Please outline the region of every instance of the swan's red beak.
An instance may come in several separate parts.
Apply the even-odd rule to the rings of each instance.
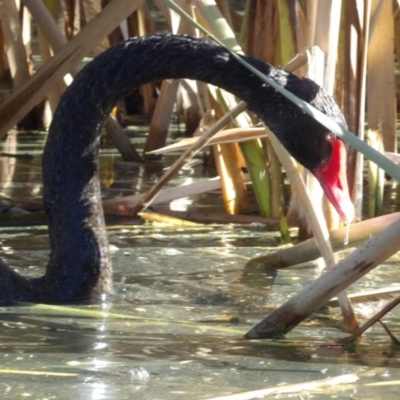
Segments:
[[[347,151],[343,142],[336,138],[332,140],[332,154],[325,166],[318,170],[313,171],[314,176],[318,179],[327,197],[334,207],[345,224],[351,223],[354,218],[354,206],[351,200],[348,187],[346,171],[347,167]]]

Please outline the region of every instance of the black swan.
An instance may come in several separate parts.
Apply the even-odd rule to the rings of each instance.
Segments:
[[[319,180],[328,196],[344,220],[350,219],[353,211],[348,192],[346,176],[346,149],[343,143],[325,128],[234,60],[226,49],[212,42],[187,36],[161,35],[131,39],[104,52],[85,67],[65,92],[55,113],[49,132],[43,156],[43,198],[48,220],[51,249],[50,259],[44,277],[26,279],[0,260],[0,302],[24,301],[33,302],[56,302],[75,301],[111,291],[112,270],[108,253],[108,243],[103,215],[97,167],[100,137],[104,120],[118,100],[127,95],[138,86],[152,81],[177,78],[188,78],[202,81],[216,85],[234,94],[246,102],[249,109],[257,114],[276,134],[291,155],[312,172]],[[299,78],[292,74],[276,68],[251,57],[243,57],[251,64],[297,96],[313,105],[340,124],[345,125],[344,117],[331,97],[313,81]]]

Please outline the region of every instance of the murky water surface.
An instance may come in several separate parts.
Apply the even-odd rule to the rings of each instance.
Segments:
[[[274,273],[248,266],[248,259],[276,250],[280,236],[259,226],[208,226],[184,229],[146,224],[109,226],[109,237],[114,269],[114,294],[99,300],[98,304],[61,307],[23,304],[0,308],[0,399],[63,399],[203,399],[299,383],[311,383],[291,394],[271,394],[277,398],[397,399],[400,380],[400,349],[392,344],[380,325],[370,329],[356,346],[344,349],[336,342],[347,335],[340,328],[340,315],[336,308],[320,310],[281,341],[246,341],[241,338],[252,326],[322,272],[312,263]],[[31,133],[8,138],[0,151],[20,156],[0,158],[2,199],[34,208],[41,205],[40,156],[45,134]],[[1,256],[23,274],[32,276],[42,274],[49,254],[46,226],[41,225],[19,226],[14,223],[0,229]],[[134,193],[137,189],[146,190],[161,173],[162,165],[156,164],[145,169],[141,167],[122,168],[116,151],[105,145],[101,159],[105,197]],[[351,292],[397,284],[399,266],[394,262],[381,266],[354,286]],[[316,388],[312,382],[353,373],[358,382]],[[206,172],[199,166],[183,170],[171,185],[192,181]],[[221,207],[217,195],[182,201],[182,207],[210,204],[214,208]],[[395,335],[399,333],[399,310],[394,310],[385,320]],[[361,321],[374,307],[379,308],[382,304],[370,303],[356,308]],[[140,131],[131,130],[135,142],[143,141]],[[170,165],[172,155],[163,164]]]

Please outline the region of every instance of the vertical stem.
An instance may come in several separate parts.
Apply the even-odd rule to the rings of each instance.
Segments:
[[[361,45],[362,58],[360,72],[360,83],[359,87],[360,93],[359,100],[360,98],[359,109],[359,119],[357,136],[358,136],[360,140],[364,140],[365,103],[367,66],[368,50],[368,43],[370,23],[371,5],[371,0],[366,0],[365,4],[364,13],[362,37],[362,47]],[[356,221],[360,221],[362,218],[363,183],[364,156],[362,152],[357,152],[356,157],[355,173],[353,191],[353,196],[355,208]]]

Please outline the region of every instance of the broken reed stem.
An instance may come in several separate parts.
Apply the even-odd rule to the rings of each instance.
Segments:
[[[328,268],[334,267],[335,263],[334,255],[332,249],[329,239],[329,233],[326,224],[318,222],[325,219],[318,218],[317,214],[317,210],[315,210],[305,189],[304,183],[292,159],[273,133],[269,131],[269,136],[273,146],[288,176],[293,188],[296,192],[303,209],[308,222],[312,230],[322,256]],[[345,322],[351,328],[357,328],[357,323],[351,305],[345,293],[338,295],[339,302]]]
[[[150,190],[146,194],[132,211],[133,216],[149,206],[160,191],[183,165],[206,145],[207,145],[213,135],[230,123],[235,117],[245,110],[246,106],[245,102],[241,102],[229,112],[220,119],[191,146],[184,152],[164,174]]]
[[[237,128],[225,129],[219,132],[213,136],[210,140],[207,145],[216,145],[228,143],[238,143],[244,141],[261,138],[267,137],[267,134],[264,128]],[[174,151],[183,150],[187,149],[195,142],[199,139],[199,136],[195,136],[183,139],[170,145],[145,153],[148,154],[163,154]]]
[[[145,211],[140,212],[140,217],[145,221],[176,226],[183,227],[196,227],[203,226],[203,224],[190,221],[175,217],[153,212]]]
[[[192,184],[169,188],[163,190],[154,198],[152,203],[153,205],[163,203],[169,202],[178,198],[192,196],[220,189],[221,187],[221,181],[219,177]],[[103,210],[105,214],[109,214],[129,216],[132,215],[133,211],[144,198],[147,195],[146,194],[140,194],[128,196],[124,196],[120,198],[103,200]]]
[[[400,250],[400,242],[398,239],[400,235],[400,220],[397,220],[378,235],[375,236],[317,279],[312,282],[278,309],[271,313],[267,317],[248,332],[245,337],[249,339],[271,338],[283,335],[287,333],[320,307],[324,305],[333,297],[359,279],[388,258],[396,252]]]
[[[347,228],[341,228],[333,230],[329,232],[330,240],[334,251],[338,251],[347,248],[358,246],[388,227],[392,223],[400,218],[400,212],[398,212],[359,222],[351,225],[347,245],[343,242],[345,241]],[[260,267],[267,268],[281,269],[317,259],[321,256],[318,245],[314,237],[291,247],[279,250],[273,253],[257,257],[252,259],[251,263]]]
[[[340,341],[344,344],[350,343],[354,341],[360,336],[370,327],[374,324],[385,315],[389,312],[400,303],[400,296],[398,296],[388,304],[381,310],[366,322],[363,326],[359,328],[350,336]]]

